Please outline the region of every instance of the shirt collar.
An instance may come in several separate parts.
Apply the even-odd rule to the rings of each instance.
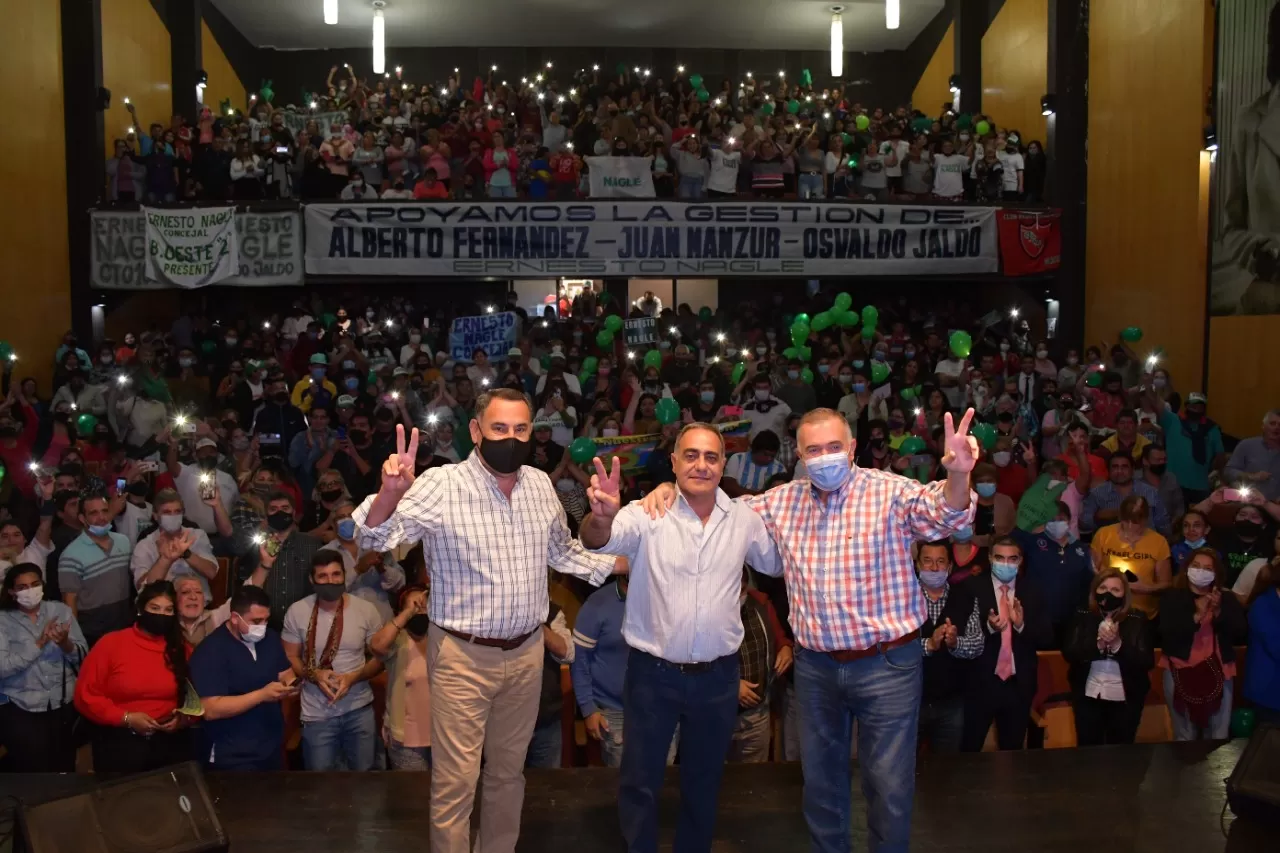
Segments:
[[[716,492],[714,508],[720,512],[727,514],[730,510],[732,501],[722,489],[717,487]],[[677,485],[676,489],[677,497],[677,506],[682,507],[684,511],[697,518],[697,514],[690,505],[682,490]]]
[[[466,461],[473,475],[478,481],[497,493],[501,493],[497,483],[496,476],[485,467],[480,457],[478,447],[471,452]],[[516,488],[521,484],[525,475],[525,465],[517,471]]]

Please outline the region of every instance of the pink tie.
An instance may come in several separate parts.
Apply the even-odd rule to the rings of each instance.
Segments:
[[[999,604],[1000,616],[1006,620],[1006,626],[1001,634],[1001,645],[997,661],[996,674],[1002,681],[1008,680],[1014,673],[1014,666],[1012,648],[1012,627],[1007,621],[1009,617],[1009,586],[1001,583],[1001,599]]]

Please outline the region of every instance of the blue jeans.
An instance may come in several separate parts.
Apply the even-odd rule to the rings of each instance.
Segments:
[[[961,696],[923,702],[920,713],[917,743],[928,742],[931,751],[935,753],[960,752],[964,719],[964,702]]]
[[[406,747],[400,742],[388,737],[387,748],[389,766],[391,770],[402,771],[428,771],[432,768],[431,747]]]
[[[700,199],[703,195],[703,191],[704,179],[700,176],[688,176],[682,175],[679,180],[677,191],[677,196],[682,199]]]
[[[854,720],[858,722],[858,750],[863,792],[868,802],[868,849],[873,853],[904,853],[908,849],[915,781],[916,739],[922,692],[922,652],[920,642],[911,643],[848,663],[838,663],[827,654],[796,646],[795,671],[796,696],[801,718],[800,732],[804,783],[803,810],[810,832],[812,853],[849,853],[851,849],[851,767],[849,758]]]
[[[1227,739],[1230,735],[1230,724],[1233,701],[1233,679],[1224,679],[1223,693],[1218,710],[1210,717],[1208,727],[1201,728],[1191,721],[1188,716],[1177,711],[1174,705],[1174,684],[1170,670],[1165,670],[1163,674],[1164,691],[1175,741],[1188,741],[1200,739]]]
[[[824,197],[824,184],[822,175],[799,174],[798,179],[799,199],[806,199],[813,198],[820,199]]]
[[[608,729],[600,743],[601,761],[605,767],[620,768],[624,751],[625,715],[622,709],[611,709],[601,707],[600,712],[603,716]],[[680,728],[678,723],[668,748],[666,762],[668,766],[675,764],[680,738]]]
[[[544,724],[535,726],[525,759],[525,768],[560,768],[562,763],[562,721],[558,715]]]
[[[516,198],[516,190],[514,186],[495,186],[490,184],[488,188],[488,195],[490,199],[507,198]]]
[[[704,853],[711,849],[721,779],[737,716],[739,669],[737,654],[721,657],[704,671],[682,673],[671,664],[634,649],[629,655],[623,693],[624,709],[624,747],[619,778],[619,812],[621,828],[629,853],[655,853],[658,845],[658,797],[665,773],[667,753],[678,723],[682,732],[680,775],[681,800],[673,853]]]
[[[373,706],[370,704],[337,717],[321,721],[303,723],[302,744],[306,769],[312,771],[330,771],[334,770],[369,771],[373,768],[377,738]]]

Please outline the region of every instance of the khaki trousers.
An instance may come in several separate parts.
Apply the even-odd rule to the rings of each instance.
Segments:
[[[466,643],[432,624],[427,635],[432,714],[431,853],[470,853],[470,817],[484,757],[481,817],[474,853],[513,853],[518,839],[525,784],[524,762],[537,717],[542,682],[543,646],[541,631],[537,631],[518,649],[507,651]]]

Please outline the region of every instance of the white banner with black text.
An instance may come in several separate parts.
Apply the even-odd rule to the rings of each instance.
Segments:
[[[595,277],[611,275],[694,276],[948,275],[997,272],[999,256],[994,208],[752,201],[705,204],[668,201],[585,202],[575,203],[498,203],[309,204],[305,207],[307,274],[324,275],[404,276]]]
[[[217,283],[225,285],[249,286],[300,285],[303,280],[303,239],[300,214],[296,211],[241,212],[234,215],[238,247],[238,268],[235,274]],[[98,289],[137,290],[168,288],[176,285],[147,278],[146,219],[141,211],[92,211],[91,216],[91,287]],[[199,211],[195,208],[185,212]]]
[[[611,198],[652,199],[656,196],[652,176],[652,157],[590,156],[583,158],[588,167],[590,198]]]

